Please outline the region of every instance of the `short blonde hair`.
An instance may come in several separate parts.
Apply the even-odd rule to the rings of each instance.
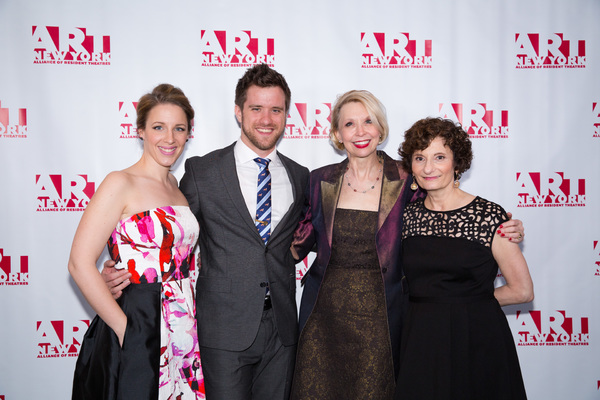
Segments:
[[[379,143],[381,143],[387,139],[389,132],[389,128],[385,108],[381,102],[371,93],[365,90],[351,90],[339,96],[333,108],[331,124],[329,135],[331,141],[336,148],[340,150],[344,150],[344,145],[338,141],[335,135],[339,130],[339,125],[340,113],[343,106],[351,102],[357,102],[363,105],[380,133],[381,139]]]

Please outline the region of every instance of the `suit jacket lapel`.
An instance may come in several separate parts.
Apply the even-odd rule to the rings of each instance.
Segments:
[[[234,144],[225,149],[220,165],[220,171],[224,186],[237,209],[240,214],[241,218],[252,231],[260,238],[260,236],[254,224],[254,217],[250,215],[241,190],[235,162],[234,152],[233,150],[235,143]]]
[[[378,230],[382,227],[384,223],[395,204],[402,191],[404,180],[400,179],[400,177],[396,163],[388,156],[384,153],[380,152],[379,156],[383,158],[384,166],[382,187],[380,201],[378,219]]]
[[[303,194],[305,188],[301,187],[301,183],[296,175],[292,173],[292,170],[289,164],[289,160],[277,151],[278,156],[287,172],[292,187],[293,197],[293,201],[290,205],[288,209],[271,234],[271,238],[276,235],[289,223],[288,221],[291,216],[291,212],[295,204],[299,201],[304,201],[298,197]]]
[[[321,181],[321,199],[325,225],[329,246],[331,249],[332,243],[333,225],[335,214],[343,180],[343,175],[348,163],[348,159],[346,159],[336,166],[331,176]]]

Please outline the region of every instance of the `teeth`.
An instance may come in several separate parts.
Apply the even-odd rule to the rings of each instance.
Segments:
[[[355,144],[360,145],[361,145],[369,143],[370,140],[366,140],[362,141],[359,141],[355,142]]]
[[[162,151],[167,153],[171,153],[175,152],[175,148],[167,149],[163,147],[159,147]]]

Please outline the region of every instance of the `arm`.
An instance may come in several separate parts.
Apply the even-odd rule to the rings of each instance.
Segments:
[[[96,267],[96,263],[106,244],[108,238],[122,215],[125,205],[126,179],[122,173],[110,173],[100,186],[90,201],[83,214],[74,238],[69,259],[68,268],[70,273],[86,299],[94,310],[116,333],[121,345],[123,340],[127,322],[127,318],[115,300]]]
[[[492,253],[499,266],[501,272],[504,277],[506,284],[495,289],[494,295],[501,306],[529,302],[533,300],[534,296],[533,285],[526,261],[522,254],[518,244],[505,240],[499,240],[500,236],[497,232],[492,243]]]
[[[523,240],[524,236],[524,227],[521,220],[512,220],[512,213],[507,213],[509,220],[500,225],[497,233],[503,238],[508,239],[508,241],[515,243],[519,243]]]

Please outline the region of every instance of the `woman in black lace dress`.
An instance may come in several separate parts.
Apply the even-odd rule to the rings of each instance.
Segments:
[[[400,152],[403,167],[414,175],[413,191],[419,186],[427,191],[427,196],[405,206],[402,238],[402,261],[409,288],[409,308],[401,339],[400,371],[395,398],[404,400],[453,399],[526,399],[525,391],[513,338],[501,306],[533,301],[533,286],[526,262],[518,245],[509,240],[500,240],[499,230],[509,217],[499,205],[465,192],[459,188],[459,178],[470,166],[472,155],[470,138],[458,123],[438,118],[426,118],[415,123],[406,133]],[[495,289],[494,284],[499,266],[506,284]]]

